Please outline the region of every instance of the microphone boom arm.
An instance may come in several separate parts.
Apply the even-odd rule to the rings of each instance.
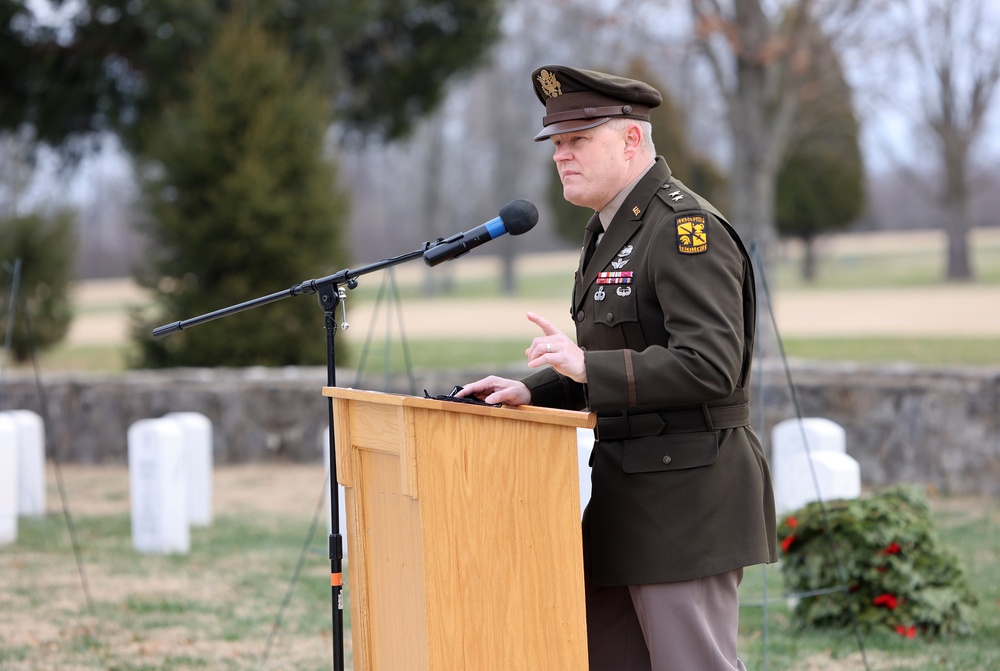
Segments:
[[[154,337],[162,337],[213,320],[298,295],[317,294],[320,305],[323,309],[327,343],[327,386],[336,387],[335,333],[337,329],[334,311],[343,298],[343,290],[339,285],[345,282],[351,290],[358,285],[356,277],[421,257],[430,244],[425,242],[421,249],[354,269],[346,269],[323,278],[306,280],[287,289],[208,313],[155,328],[152,333]],[[345,643],[343,609],[343,539],[339,522],[338,481],[336,462],[336,449],[332,398],[328,399],[327,410],[329,445],[329,484],[331,531],[329,538],[328,552],[331,568],[331,589],[332,651],[333,671],[344,671]]]
[[[432,243],[423,243],[423,248],[354,269],[346,269],[322,278],[306,280],[287,289],[201,315],[153,328],[152,335],[157,338],[172,334],[207,322],[278,301],[286,298],[317,293],[325,287],[334,287],[345,282],[352,290],[356,284],[356,278],[366,274],[405,262],[422,256],[425,250],[430,247]],[[336,303],[336,299],[320,295],[320,301],[325,304],[328,299]]]

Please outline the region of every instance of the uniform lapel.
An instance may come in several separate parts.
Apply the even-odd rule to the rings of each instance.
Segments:
[[[603,227],[600,221],[599,215],[596,211],[589,221],[586,227],[583,248],[583,254],[580,266],[581,274],[588,266],[596,249],[598,236],[603,231]]]
[[[606,268],[641,227],[646,209],[656,192],[666,181],[671,172],[662,158],[657,158],[656,162],[625,200],[613,219],[611,224],[593,254],[589,262],[581,266],[575,309],[579,311],[586,296],[584,289],[593,285],[599,273]],[[585,240],[585,251],[596,234],[591,231],[591,223],[597,219],[596,213],[588,225]]]

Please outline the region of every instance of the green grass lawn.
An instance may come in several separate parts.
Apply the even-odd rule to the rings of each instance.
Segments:
[[[21,520],[17,544],[0,549],[0,627],[5,639],[0,648],[0,668],[7,670],[67,669],[113,669],[117,671],[164,669],[251,669],[261,661],[308,531],[310,521],[266,516],[218,517],[209,529],[193,529],[189,555],[141,555],[132,550],[129,516],[81,517],[75,523],[94,607],[89,613],[63,517],[55,515],[39,520]],[[268,655],[272,669],[330,669],[330,566],[321,547],[325,537],[316,540]]]
[[[918,337],[896,338],[888,337],[790,338],[782,340],[785,352],[791,358],[825,361],[850,361],[865,363],[909,362],[921,365],[997,365],[1000,360],[1000,337],[966,337],[952,338]],[[408,339],[405,344],[398,339],[386,349],[385,343],[375,342],[366,352],[363,343],[353,345],[338,362],[338,367],[356,371],[364,358],[362,374],[405,373],[408,360],[412,369],[421,370],[505,367],[523,364],[526,342],[522,339]],[[84,347],[57,347],[41,356],[41,365],[44,370],[124,371],[126,367],[126,349],[115,346],[91,346]]]
[[[945,273],[944,251],[913,251],[902,248],[881,253],[847,252],[822,256],[818,264],[816,278],[810,283],[801,278],[801,260],[796,254],[780,259],[765,271],[772,284],[777,290],[788,289],[822,290],[827,289],[909,288],[934,286],[942,283]],[[1000,245],[990,242],[973,247],[970,252],[972,266],[978,283],[991,284],[1000,283]]]
[[[983,337],[939,338],[928,337],[916,338],[869,337],[865,338],[794,338],[782,340],[785,350],[789,357],[826,361],[851,361],[865,363],[909,362],[924,365],[1000,365],[1000,338]]]
[[[825,361],[852,361],[866,363],[910,362],[923,365],[997,365],[1000,361],[1000,338],[796,338],[782,341],[788,357]],[[365,374],[385,371],[398,374],[406,371],[405,361],[419,362],[419,368],[488,368],[492,366],[515,366],[524,363],[526,343],[521,339],[508,340],[417,340],[408,342],[404,351],[402,343],[393,343],[387,352],[383,342],[373,346],[366,356],[364,370]],[[364,349],[356,346],[342,364],[356,370]]]

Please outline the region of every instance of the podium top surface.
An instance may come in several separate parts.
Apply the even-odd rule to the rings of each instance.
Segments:
[[[593,413],[558,409],[527,405],[497,407],[438,400],[402,394],[396,394],[340,387],[323,387],[322,394],[330,398],[384,405],[419,408],[511,419],[582,428],[593,428],[596,423],[596,417]]]

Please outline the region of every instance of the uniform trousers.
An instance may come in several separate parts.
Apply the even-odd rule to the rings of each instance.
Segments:
[[[743,568],[722,574],[683,582],[640,585],[597,587],[586,581],[586,600],[590,671],[747,671],[737,656],[738,612],[738,588],[743,576]]]

